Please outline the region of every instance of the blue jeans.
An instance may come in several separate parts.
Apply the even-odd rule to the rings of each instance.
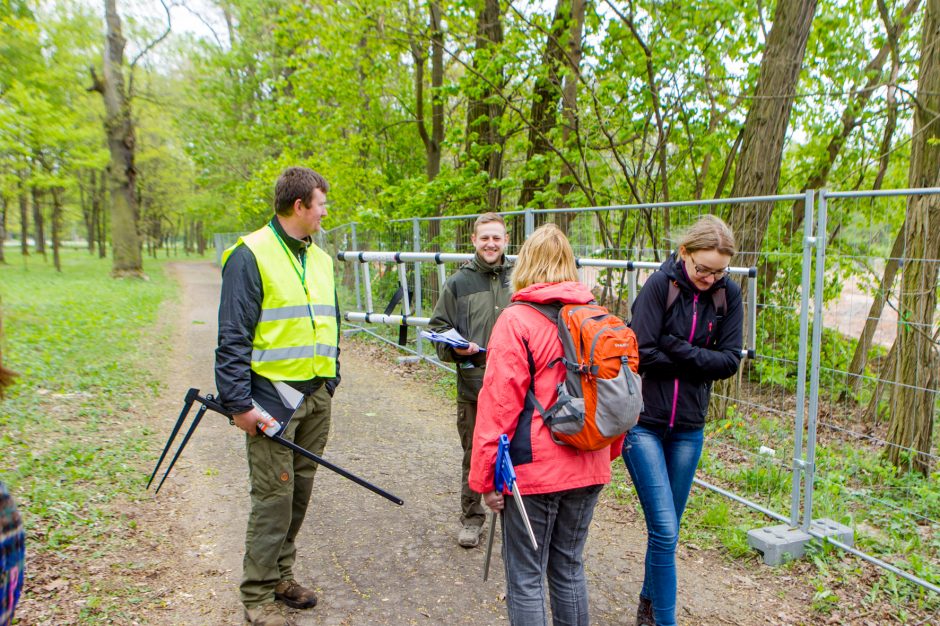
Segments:
[[[676,577],[675,552],[678,541],[680,521],[686,504],[703,446],[703,429],[682,431],[661,427],[637,425],[628,434],[624,441],[623,456],[644,512],[648,533],[644,580],[640,595],[652,602],[654,617],[657,626],[672,626],[676,624]]]
[[[538,544],[538,550],[533,549],[520,512],[513,496],[505,496],[505,506],[502,518],[503,546],[502,550],[507,586],[507,607],[511,626],[544,626],[548,624],[545,606],[545,591],[544,580],[547,576],[553,622],[556,625],[585,626],[589,625],[587,585],[582,556],[594,510],[603,484],[548,494],[523,496],[525,508]]]

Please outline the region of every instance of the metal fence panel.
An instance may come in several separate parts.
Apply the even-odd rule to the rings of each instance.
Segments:
[[[935,430],[927,450],[900,447],[909,464],[899,470],[883,459],[897,445],[890,443],[891,411],[899,390],[912,388],[924,395],[930,426],[940,414],[937,313],[932,326],[907,322],[899,305],[906,272],[919,265],[935,278],[939,259],[910,257],[905,250],[904,210],[908,202],[940,199],[939,189],[866,193],[821,191],[818,202],[813,193],[755,198],[513,212],[504,215],[509,232],[508,254],[516,254],[532,229],[551,221],[567,232],[577,257],[659,263],[676,247],[680,230],[708,212],[727,218],[734,206],[745,207],[747,226],[735,233],[740,241],[758,241],[757,212],[771,212],[761,249],[738,250],[757,270],[756,276],[742,278],[748,335],[756,337],[755,354],[743,362],[737,380],[713,386],[713,404],[717,407],[706,428],[707,443],[696,482],[795,528],[819,535],[814,521],[825,517],[853,529],[858,546],[832,542],[935,592],[940,563],[940,491],[936,486],[937,473],[917,474],[917,462],[935,469],[939,454]],[[474,215],[389,221],[376,229],[350,223],[321,233],[318,242],[332,256],[344,250],[402,252],[470,253]],[[399,266],[386,262],[336,262],[336,280],[343,310],[382,312],[402,282]],[[628,319],[630,302],[653,269],[582,268],[579,277],[613,310]],[[457,263],[405,263],[410,316],[429,316],[443,283]],[[892,348],[900,330],[932,340],[932,361],[921,365],[913,382],[904,380]],[[393,326],[361,324],[357,327],[395,345],[400,331]],[[412,327],[405,350],[433,360],[434,352],[416,338]],[[936,298],[936,278],[920,295]],[[235,240],[216,238],[217,254]]]

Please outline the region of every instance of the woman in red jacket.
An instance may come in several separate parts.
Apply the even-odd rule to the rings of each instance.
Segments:
[[[543,407],[550,407],[556,401],[556,388],[566,375],[564,367],[548,365],[564,354],[556,325],[531,306],[508,306],[498,318],[488,343],[487,368],[479,398],[469,479],[470,488],[483,494],[486,505],[495,512],[503,510],[502,553],[507,584],[507,607],[511,625],[546,625],[544,578],[548,581],[551,609],[555,624],[589,625],[587,588],[582,555],[598,494],[611,477],[610,461],[620,455],[621,439],[603,450],[587,452],[556,443],[526,393],[531,389]],[[552,223],[535,230],[521,249],[512,274],[513,302],[581,304],[594,300],[588,288],[578,282],[573,250],[564,234]],[[494,491],[494,467],[499,437],[504,433],[510,438],[510,455],[517,477],[517,484],[539,547],[534,551],[514,499]]]

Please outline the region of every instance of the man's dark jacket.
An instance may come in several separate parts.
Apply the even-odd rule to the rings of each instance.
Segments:
[[[466,339],[485,348],[498,315],[509,304],[511,293],[510,281],[511,265],[506,261],[490,266],[477,253],[473,259],[462,266],[447,280],[433,311],[429,326],[431,330],[441,332],[454,328]],[[469,356],[458,355],[447,344],[435,343],[439,360],[457,363],[458,401],[476,403],[485,371],[486,356],[484,352]]]

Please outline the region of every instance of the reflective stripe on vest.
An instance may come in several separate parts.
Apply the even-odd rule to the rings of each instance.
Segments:
[[[332,259],[313,244],[307,248],[306,271],[302,272],[296,257],[286,251],[271,227],[267,226],[240,239],[223,254],[223,265],[237,245],[246,245],[254,254],[262,281],[263,295],[261,315],[256,327],[252,346],[251,369],[259,375],[274,381],[285,380],[306,380],[316,377],[330,378],[336,376],[336,360],[338,356],[336,314]],[[300,274],[304,274],[309,300],[300,281]]]

